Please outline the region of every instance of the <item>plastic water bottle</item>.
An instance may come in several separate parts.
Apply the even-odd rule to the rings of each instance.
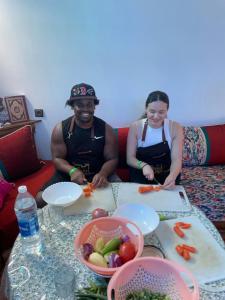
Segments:
[[[39,231],[39,227],[37,213],[37,207],[36,202],[32,195],[27,192],[27,186],[19,186],[18,190],[18,194],[15,203],[15,207],[14,207],[20,231],[22,244],[23,249],[25,253],[35,254],[39,254],[41,249],[41,240]]]

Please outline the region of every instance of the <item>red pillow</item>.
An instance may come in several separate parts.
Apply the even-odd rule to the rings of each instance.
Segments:
[[[6,196],[10,191],[13,187],[13,184],[7,182],[7,181],[0,177],[0,210],[3,204],[3,202]]]
[[[37,156],[36,148],[32,130],[32,128],[29,124],[5,136],[0,138],[0,171],[4,176],[8,180],[20,178],[28,175],[38,170],[41,166]]]

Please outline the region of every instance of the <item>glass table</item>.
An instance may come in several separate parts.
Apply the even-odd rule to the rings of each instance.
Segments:
[[[88,280],[100,281],[104,280],[82,265],[75,256],[74,247],[74,238],[82,226],[91,219],[91,214],[84,214],[73,216],[64,216],[58,224],[52,223],[49,218],[49,208],[47,205],[43,210],[44,221],[41,227],[41,233],[43,241],[43,250],[37,255],[24,255],[22,251],[20,236],[17,239],[12,250],[6,274],[8,279],[7,292],[9,299],[23,300],[58,299],[56,294],[53,280],[55,271],[60,265],[64,263],[72,267],[76,275],[76,289],[89,285]],[[225,249],[224,243],[214,225],[196,207],[192,207],[191,211],[187,213],[164,212],[165,216],[173,218],[190,215],[194,215],[198,217],[215,238],[215,242],[219,243],[221,247]],[[224,279],[200,287],[200,299],[205,300],[225,299],[225,279]],[[145,245],[154,245],[161,248],[160,242],[154,233],[145,237]]]

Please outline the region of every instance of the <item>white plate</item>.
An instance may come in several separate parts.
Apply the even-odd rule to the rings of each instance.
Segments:
[[[114,213],[115,216],[120,216],[126,218],[131,221],[135,223],[139,228],[144,236],[151,233],[156,229],[159,224],[159,216],[153,208],[146,204],[136,203],[128,203],[123,205],[122,205],[117,208]]]
[[[43,191],[42,197],[44,201],[51,205],[60,206],[68,206],[77,201],[82,194],[82,188],[78,184],[71,182],[60,182],[50,186]]]

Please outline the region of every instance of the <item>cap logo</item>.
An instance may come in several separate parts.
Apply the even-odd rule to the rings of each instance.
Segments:
[[[84,86],[80,86],[82,87],[76,87],[72,90],[73,94],[73,96],[95,96],[95,93],[93,89],[92,88],[88,88],[88,89]]]

